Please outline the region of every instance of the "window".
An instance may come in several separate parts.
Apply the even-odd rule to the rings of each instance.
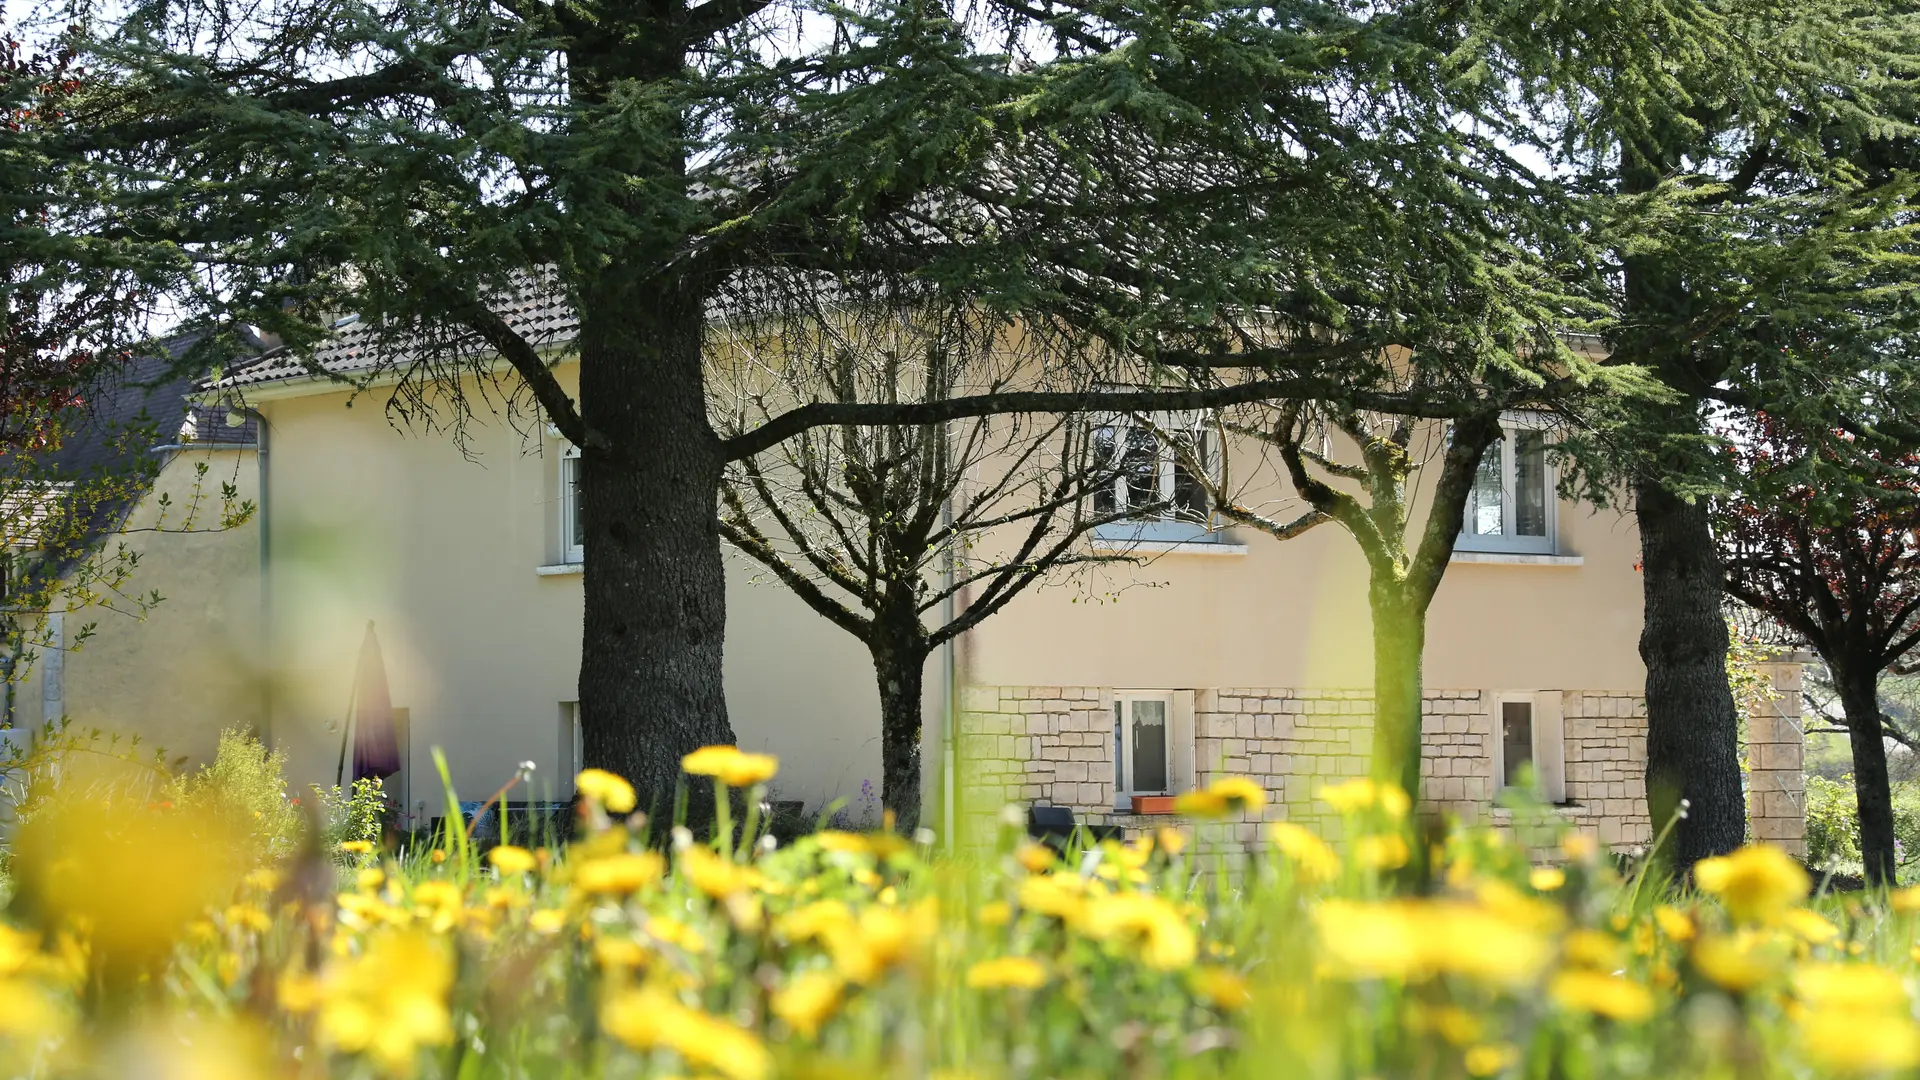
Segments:
[[[1458,548],[1470,551],[1506,551],[1551,554],[1555,549],[1555,482],[1548,458],[1546,432],[1532,422],[1523,418],[1506,422],[1503,437],[1487,448],[1468,496]]]
[[[1534,739],[1532,701],[1505,700],[1500,703],[1499,719],[1503,786],[1514,786],[1522,775],[1533,770],[1534,754],[1533,747]]]
[[[1152,425],[1119,421],[1094,430],[1093,449],[1096,459],[1110,464],[1118,471],[1111,483],[1094,491],[1093,511],[1103,515],[1139,508],[1141,519],[1206,522],[1210,507],[1204,480],[1190,469],[1184,459],[1191,456],[1206,470],[1213,469],[1214,439],[1198,416],[1181,417],[1157,416]]]
[[[559,533],[562,561],[566,563],[580,563],[584,561],[584,519],[579,491],[581,458],[578,448],[568,444],[561,452],[559,477],[560,505]]]
[[[1113,750],[1116,808],[1127,808],[1131,796],[1176,794],[1193,787],[1193,724],[1194,696],[1193,691],[1117,692],[1113,699]]]
[[[1162,697],[1124,697],[1115,699],[1115,758],[1119,792],[1124,795],[1167,794],[1169,787],[1169,699]]]
[[[1501,789],[1519,786],[1523,777],[1531,775],[1535,793],[1550,803],[1566,802],[1564,738],[1561,694],[1555,691],[1497,694],[1493,703],[1493,736],[1496,786]]]

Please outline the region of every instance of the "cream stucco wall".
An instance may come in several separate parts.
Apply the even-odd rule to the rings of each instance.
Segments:
[[[1150,556],[1141,565],[1109,564],[1024,594],[967,642],[963,654],[963,682],[991,686],[1099,686],[1146,689],[1245,686],[1364,690],[1373,684],[1366,565],[1354,540],[1336,524],[1326,523],[1284,542],[1247,527],[1230,527],[1228,537],[1246,546],[1246,554],[1175,553]],[[1557,509],[1559,553],[1582,557],[1579,565],[1456,562],[1450,565],[1430,610],[1424,677],[1429,689],[1548,689],[1644,692],[1644,668],[1636,652],[1642,605],[1638,536],[1629,515],[1562,500]],[[1241,446],[1242,500],[1286,521],[1303,508],[1271,466]],[[1416,492],[1414,529],[1425,523],[1424,487]]]
[[[272,667],[278,674],[271,728],[275,741],[289,749],[296,778],[332,782],[360,641],[372,619],[384,650],[394,705],[408,709],[412,726],[410,807],[436,815],[442,798],[428,752],[442,747],[461,798],[483,799],[525,760],[537,762],[535,792],[569,793],[570,746],[563,704],[577,700],[583,579],[576,574],[541,575],[538,567],[559,563],[557,445],[537,424],[525,434],[501,418],[479,417],[468,427],[465,450],[444,432],[395,428],[383,414],[376,390],[354,402],[343,392],[264,398],[257,403],[270,425]],[[857,798],[862,780],[878,776],[877,695],[865,651],[777,586],[752,583],[750,570],[730,558],[726,686],[733,725],[742,746],[778,753],[783,763],[776,794],[816,807],[836,797]]]
[[[113,600],[119,610],[96,606],[63,615],[63,635],[72,641],[87,623],[95,627],[91,638],[56,659],[45,653],[16,695],[16,723],[25,726],[45,720],[49,679],[66,715],[80,727],[137,734],[169,755],[197,763],[210,758],[222,728],[252,728],[263,714],[263,689],[254,660],[260,622],[257,525],[221,529],[223,483],[234,484],[237,502],[258,501],[258,473],[253,450],[216,447],[168,452],[153,488],[127,519],[125,534],[106,539],[109,552],[122,544],[139,558],[124,591],[143,596],[157,591],[163,599],[140,619],[123,612],[137,610],[124,599]],[[159,496],[165,494],[173,504],[163,512]]]

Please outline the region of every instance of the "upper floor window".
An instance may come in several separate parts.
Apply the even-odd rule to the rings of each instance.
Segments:
[[[577,447],[568,444],[561,450],[559,479],[560,499],[560,516],[559,527],[560,545],[563,561],[569,563],[584,562],[584,523],[580,495],[580,453]]]
[[[1547,432],[1523,419],[1503,422],[1503,436],[1486,449],[1468,496],[1458,547],[1463,550],[1551,553],[1555,552],[1556,484],[1547,454]]]
[[[1150,424],[1122,420],[1096,429],[1092,435],[1095,459],[1116,469],[1116,477],[1093,492],[1094,513],[1104,515],[1138,509],[1141,520],[1206,521],[1210,507],[1203,473],[1213,470],[1217,448],[1212,434],[1196,416],[1159,416]],[[1204,472],[1195,473],[1194,464]]]

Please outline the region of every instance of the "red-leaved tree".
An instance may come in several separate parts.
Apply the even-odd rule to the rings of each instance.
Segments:
[[[1762,415],[1733,441],[1738,489],[1717,508],[1717,530],[1726,570],[1726,592],[1801,637],[1827,663],[1842,703],[1852,751],[1862,853],[1869,882],[1891,883],[1896,872],[1894,822],[1885,746],[1886,721],[1879,704],[1879,676],[1920,643],[1920,463],[1915,450],[1874,450],[1837,433],[1799,431],[1775,417]]]

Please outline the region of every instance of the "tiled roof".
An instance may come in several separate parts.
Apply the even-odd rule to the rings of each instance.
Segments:
[[[213,385],[219,387],[249,386],[322,374],[348,376],[406,363],[419,355],[419,351],[383,339],[377,328],[352,315],[337,321],[333,336],[315,349],[310,357],[303,357],[286,348],[271,350],[258,360],[238,368]],[[538,348],[548,348],[571,340],[578,330],[578,319],[551,277],[542,275],[501,294],[490,306],[515,330]],[[464,353],[490,351],[472,332],[458,327],[443,344]]]

